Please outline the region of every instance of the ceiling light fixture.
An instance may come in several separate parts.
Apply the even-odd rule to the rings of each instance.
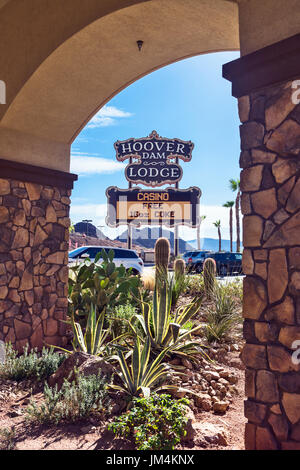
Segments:
[[[141,51],[144,41],[140,40],[138,40],[137,43],[139,51]]]

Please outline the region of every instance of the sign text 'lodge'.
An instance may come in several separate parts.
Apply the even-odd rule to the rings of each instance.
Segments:
[[[154,187],[169,184],[175,184],[181,180],[183,172],[181,167],[178,163],[178,158],[186,162],[191,161],[194,144],[190,141],[184,141],[175,138],[171,139],[160,137],[155,130],[149,136],[137,139],[132,138],[124,141],[118,141],[114,144],[117,160],[122,162],[128,159],[134,159],[134,162],[130,161],[125,170],[125,175],[128,181],[135,184],[141,184]]]

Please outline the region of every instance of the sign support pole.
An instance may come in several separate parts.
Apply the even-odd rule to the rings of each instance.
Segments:
[[[132,225],[129,223],[127,227],[128,227],[127,232],[127,247],[128,249],[132,249]],[[128,186],[130,190],[132,187],[132,182],[131,183],[130,181]],[[129,162],[132,163],[132,157],[130,157]]]
[[[111,226],[127,225],[127,249],[132,249],[134,234],[133,227],[152,224],[159,225],[159,237],[163,235],[163,224],[174,228],[174,254],[176,258],[179,254],[179,225],[190,225],[195,227],[196,223],[195,206],[201,195],[201,189],[194,187],[184,190],[179,190],[179,182],[182,177],[183,171],[179,163],[180,159],[187,163],[191,161],[194,144],[190,141],[184,141],[180,139],[171,139],[159,136],[155,130],[149,136],[138,139],[132,138],[122,141],[115,142],[116,157],[118,161],[123,162],[128,159],[129,163],[125,169],[125,175],[128,181],[128,190],[121,190],[115,187],[108,187],[106,193],[109,201],[107,223]],[[176,187],[163,190],[160,194],[156,191],[145,190],[145,194],[140,193],[141,189],[133,187],[139,184],[154,187],[167,185],[172,185]],[[177,203],[171,211],[170,201]],[[159,162],[150,162],[152,158],[159,159]],[[191,210],[190,215],[186,215],[187,209]],[[157,211],[157,207],[163,210]]]
[[[174,254],[175,258],[177,258],[179,254],[179,242],[178,229],[178,225],[176,224],[174,228]],[[175,183],[175,188],[178,189],[179,189],[179,182]],[[176,164],[180,163],[179,162],[179,160],[177,156],[176,158]]]

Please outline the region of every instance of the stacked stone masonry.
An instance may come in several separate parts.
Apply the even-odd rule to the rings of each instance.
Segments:
[[[23,182],[12,179],[0,179],[0,340],[10,341],[18,351],[22,351],[24,346],[41,348],[44,344],[59,345],[66,345],[65,325],[61,320],[65,319],[67,307],[68,271],[69,210],[71,190]]]
[[[244,283],[244,335],[246,342],[242,355],[246,368],[246,389],[245,414],[248,420],[246,427],[246,449],[300,449],[300,364],[298,364],[300,344],[292,344],[300,338],[300,133],[300,104],[293,103],[292,95],[295,91],[290,82],[259,91],[239,99],[241,146],[240,164],[241,168],[242,212],[244,216],[244,238],[243,269],[246,276]]]

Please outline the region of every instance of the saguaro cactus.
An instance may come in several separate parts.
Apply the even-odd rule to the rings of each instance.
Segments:
[[[172,306],[176,305],[180,296],[183,292],[185,287],[185,262],[181,259],[176,259],[174,263],[174,275],[172,285]]]
[[[215,260],[211,258],[208,258],[204,260],[203,269],[204,287],[207,298],[211,298],[212,295],[214,291],[216,278],[216,264]]]
[[[162,237],[157,240],[155,246],[155,270],[156,284],[159,286],[160,283],[167,280],[168,276],[168,267],[170,256],[170,244],[168,239]]]
[[[179,280],[180,279],[184,276],[185,270],[185,263],[183,259],[176,259],[174,263],[174,266],[175,280]]]

